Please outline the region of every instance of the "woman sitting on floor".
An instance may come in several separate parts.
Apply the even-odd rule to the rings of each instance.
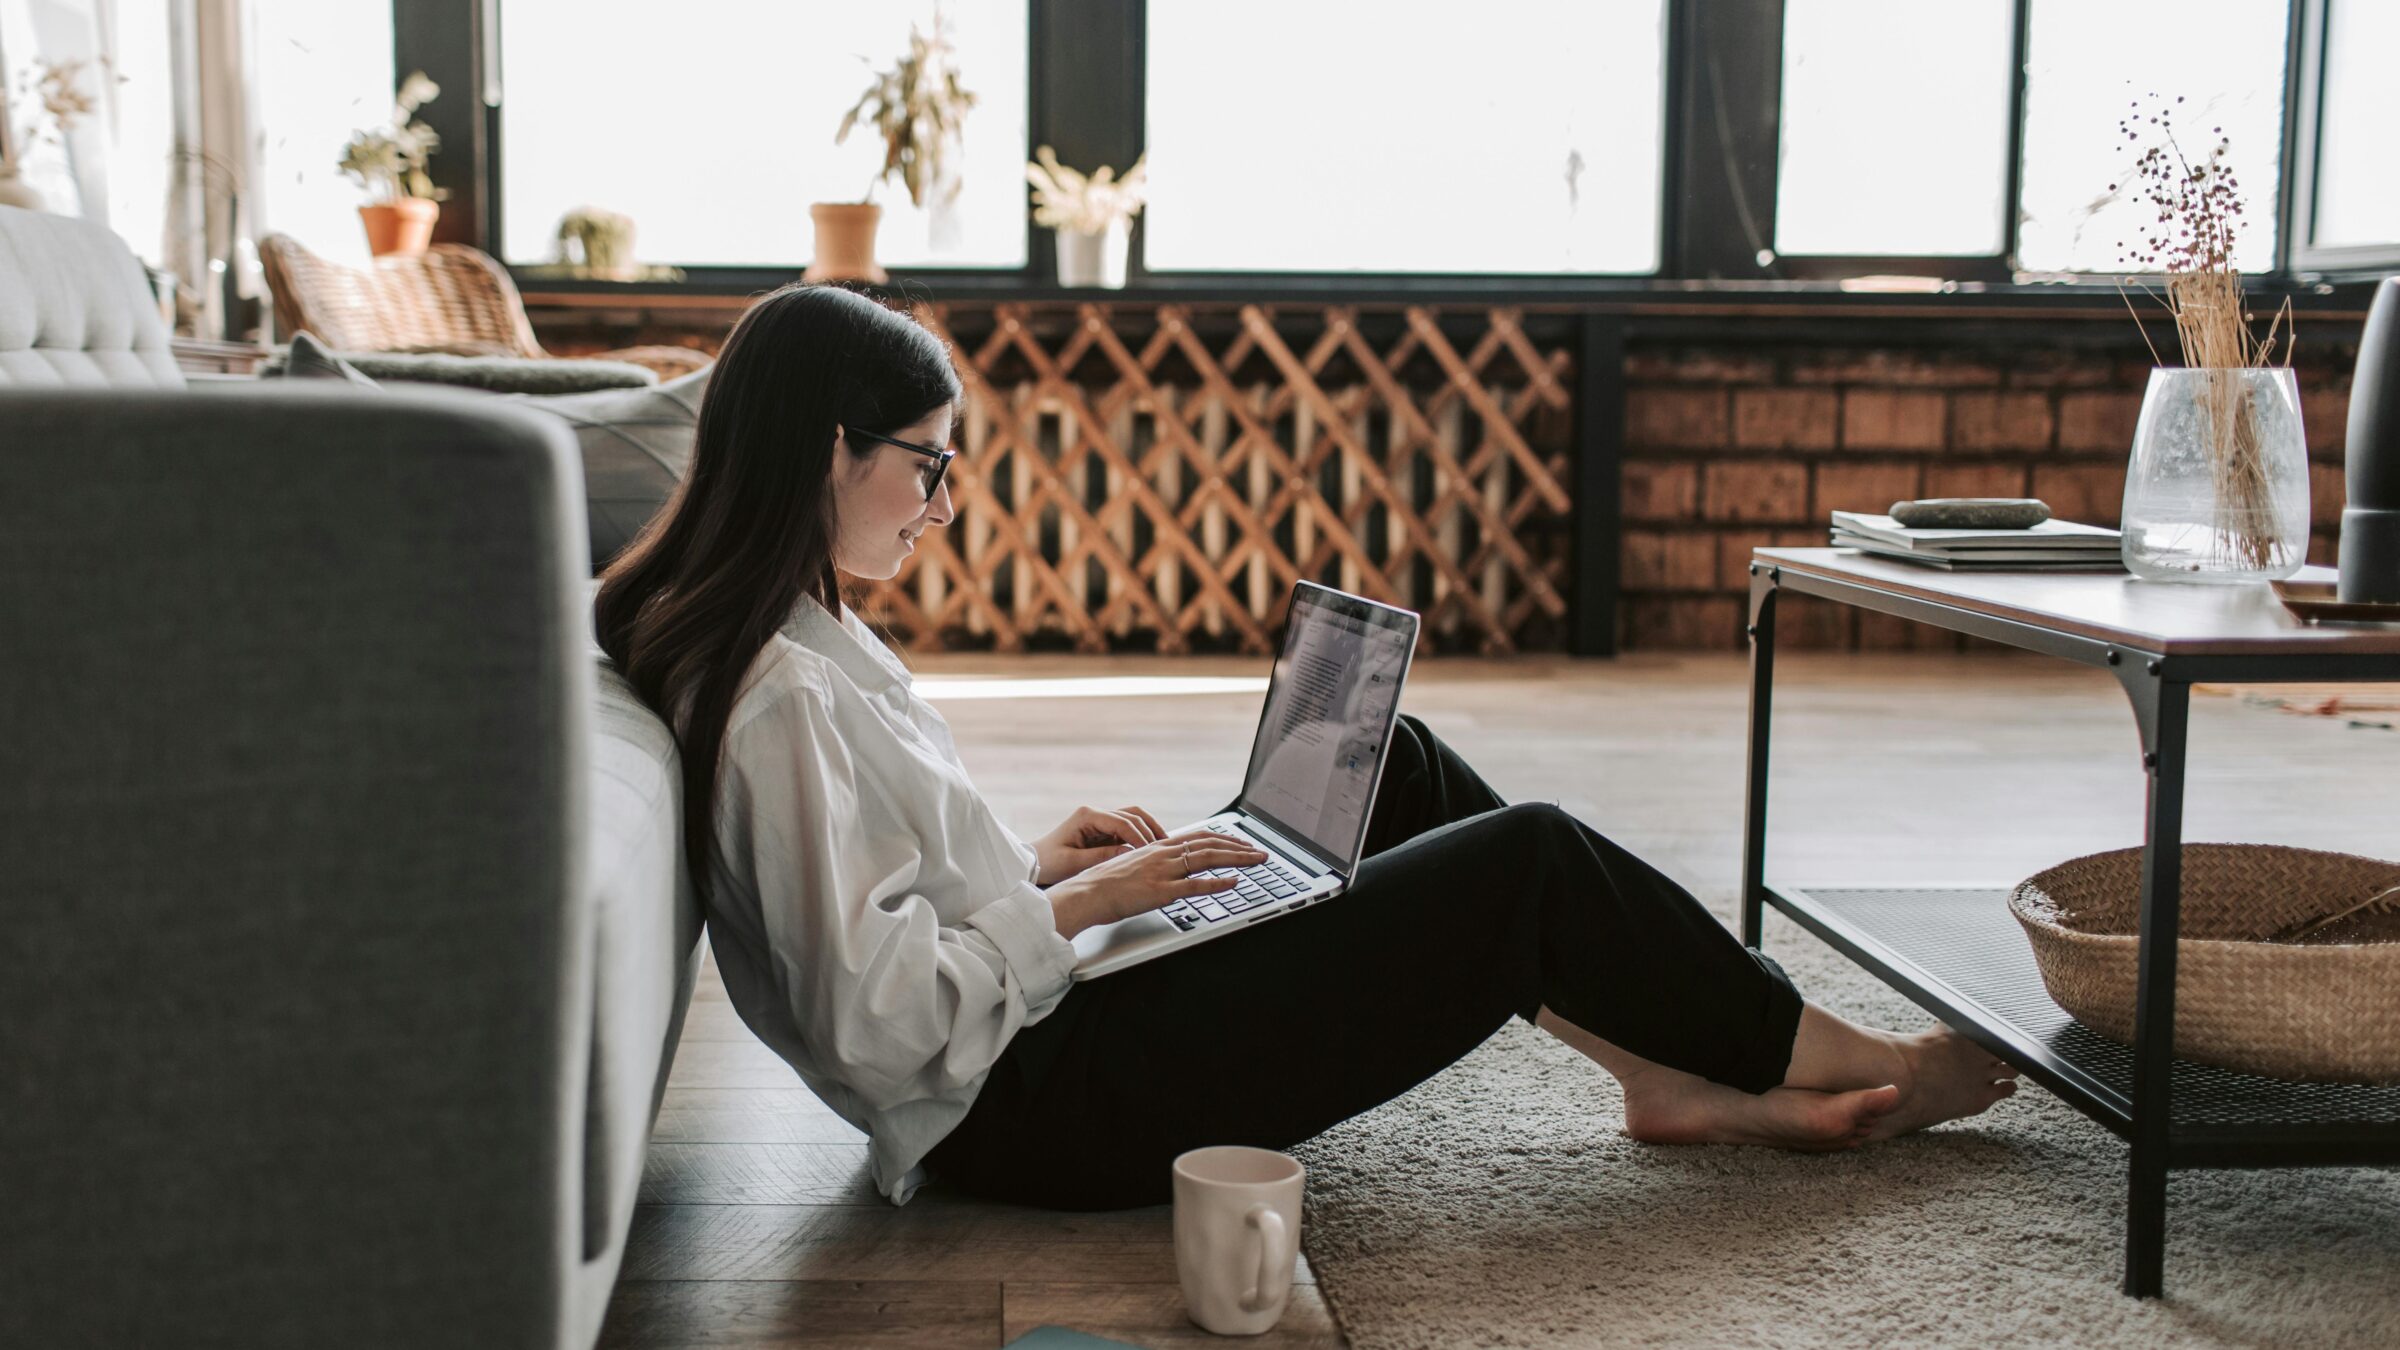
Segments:
[[[911,690],[906,669],[841,601],[840,577],[885,580],[953,510],[941,477],[961,387],[942,344],[912,320],[839,288],[789,287],[755,303],[726,342],[701,409],[692,463],[671,503],[606,572],[595,607],[600,644],[676,732],[682,756],[686,853],[727,990],[744,1021],[836,1111],[869,1134],[876,1187],[903,1203],[931,1171],[974,1193],[1046,1206],[1093,1209],[1165,1202],[1173,1157],[1195,1146],[1237,1143],[1282,1149],[1409,1090],[1521,1015],[1587,1055],[1623,1083],[1626,1130],[1643,1141],[1840,1149],[1981,1111],[2012,1091],[2013,1071],[1945,1028],[1910,1036],[1859,1027],[1805,1003],[1775,962],[1744,947],[1688,893],[1581,821],[1548,804],[1508,805],[1420,720],[1402,717],[1367,831],[1367,858],[1344,898],[1088,982],[1071,983],[1075,933],[1233,884],[1194,873],[1264,861],[1244,839],[1199,831],[1170,835],[1143,809],[1081,810],[1041,840],[1019,840],[968,781],[942,717]]]

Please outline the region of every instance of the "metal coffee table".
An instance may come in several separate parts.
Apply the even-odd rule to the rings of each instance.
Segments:
[[[2266,588],[2164,585],[2113,574],[1948,573],[1834,549],[1757,549],[1750,567],[1751,695],[1741,910],[1743,941],[1759,947],[1763,907],[1769,904],[2131,1144],[2124,1292],[2143,1298],[2162,1293],[2167,1175],[2172,1169],[2400,1164],[2400,1088],[2307,1084],[2262,1078],[2172,1059],[2186,736],[2191,685],[2209,683],[2400,681],[2400,628],[2307,627],[2291,617]],[[2059,1009],[2044,990],[2027,942],[2005,906],[2008,889],[1772,888],[1763,877],[1776,601],[1785,592],[1825,598],[2105,669],[2125,687],[2138,726],[2148,784],[2134,1044],[2130,1049],[2097,1036]]]

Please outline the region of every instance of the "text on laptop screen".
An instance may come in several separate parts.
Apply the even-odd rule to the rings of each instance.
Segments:
[[[1316,845],[1326,855],[1348,865],[1358,844],[1376,785],[1378,753],[1394,719],[1394,705],[1413,639],[1413,622],[1392,620],[1369,608],[1353,613],[1315,603],[1295,603],[1285,643],[1277,662],[1245,782],[1242,805]]]

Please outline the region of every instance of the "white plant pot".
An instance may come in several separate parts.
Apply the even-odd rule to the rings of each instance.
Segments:
[[[1056,233],[1058,283],[1063,287],[1123,288],[1127,283],[1130,222],[1118,222],[1099,234],[1060,229]]]

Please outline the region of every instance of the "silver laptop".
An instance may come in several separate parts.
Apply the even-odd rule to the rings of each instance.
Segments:
[[[1296,586],[1283,647],[1273,670],[1241,794],[1230,807],[1192,826],[1249,838],[1270,856],[1260,865],[1201,874],[1237,877],[1236,889],[1193,898],[1078,934],[1076,980],[1104,975],[1339,895],[1356,872],[1420,624],[1417,614],[1303,581]]]

